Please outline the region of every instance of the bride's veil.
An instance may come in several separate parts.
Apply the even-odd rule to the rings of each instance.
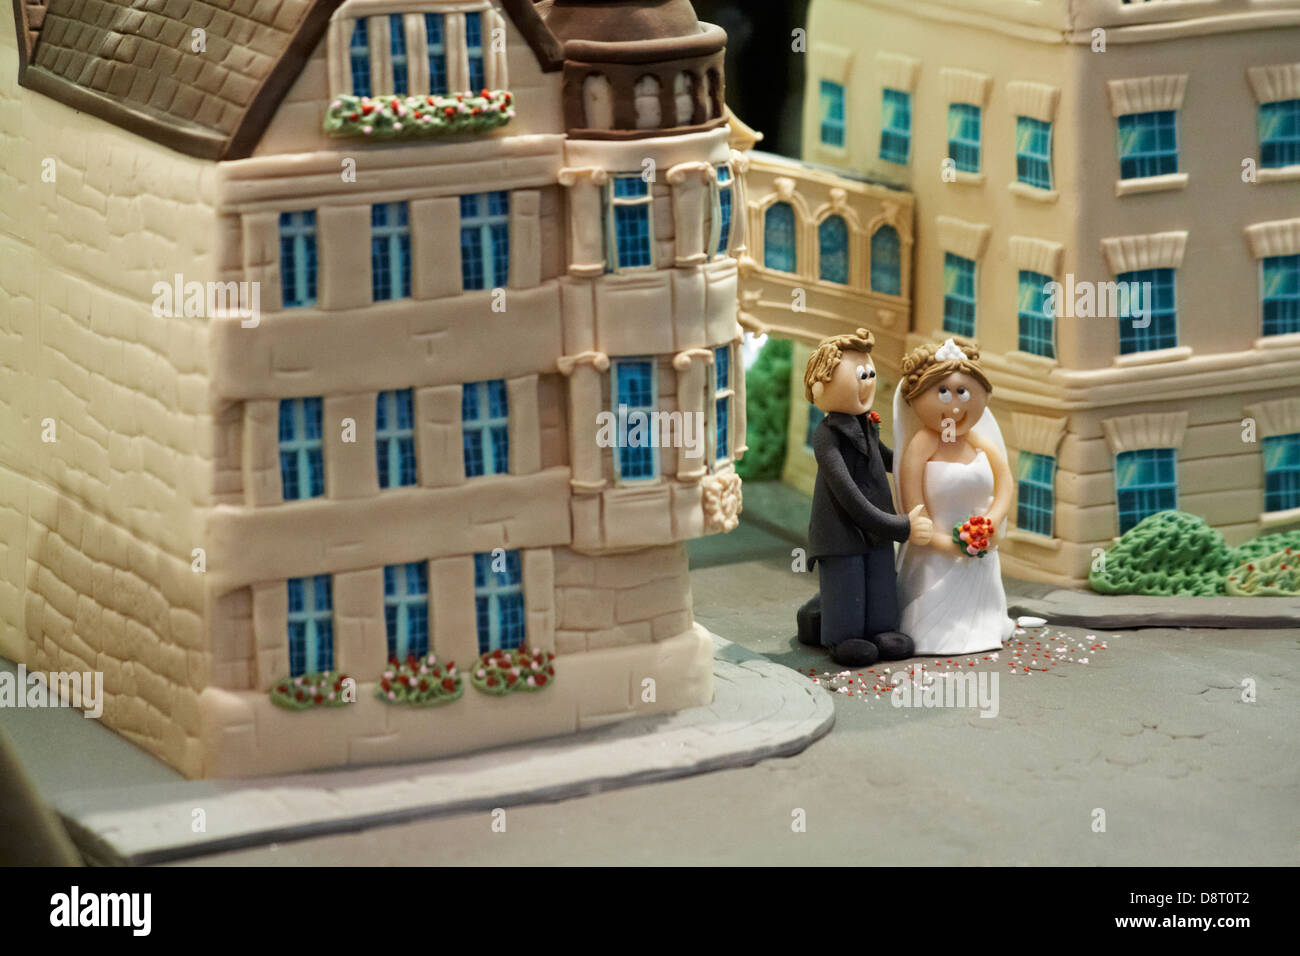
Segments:
[[[893,432],[894,442],[893,469],[895,488],[900,513],[904,513],[901,495],[901,476],[903,456],[912,438],[923,426],[915,412],[902,396],[902,384],[901,380],[893,396]],[[1004,439],[991,407],[987,407],[981,417],[971,429],[999,449],[1004,459],[1009,462]],[[908,545],[905,541],[897,552],[896,566],[900,566]],[[1005,523],[995,531],[998,540],[1005,536]],[[935,534],[950,533],[951,529],[935,527]]]

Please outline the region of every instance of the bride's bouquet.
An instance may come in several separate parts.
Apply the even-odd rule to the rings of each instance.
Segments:
[[[954,526],[951,539],[969,555],[981,558],[988,553],[994,532],[991,520],[983,515],[974,515],[961,525]]]

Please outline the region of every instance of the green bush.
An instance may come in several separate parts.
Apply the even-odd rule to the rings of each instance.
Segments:
[[[1290,548],[1294,551],[1300,551],[1300,529],[1292,529],[1287,531],[1273,533],[1255,538],[1233,549],[1232,553],[1234,565],[1256,560]]]
[[[787,429],[790,412],[790,381],[792,362],[792,343],[788,340],[769,337],[751,368],[745,374],[746,400],[746,442],[748,449],[736,466],[737,473],[746,481],[779,480],[785,456]]]
[[[1300,590],[1295,557],[1300,554],[1300,528],[1264,535],[1234,548],[1227,546],[1221,534],[1195,515],[1169,510],[1146,517],[1107,551],[1100,569],[1093,569],[1088,580],[1094,591],[1107,594],[1137,594],[1175,596],[1242,596],[1296,595]]]
[[[1223,593],[1224,578],[1232,564],[1232,556],[1221,534],[1196,516],[1176,511],[1164,511],[1147,517],[1126,533],[1106,552],[1103,562],[1090,573],[1089,583],[1096,592],[1110,594],[1127,594],[1209,596]]]
[[[1226,593],[1233,596],[1300,596],[1300,568],[1296,565],[1300,554],[1295,548],[1287,547],[1268,556],[1247,561],[1238,566],[1228,577],[1226,583]]]

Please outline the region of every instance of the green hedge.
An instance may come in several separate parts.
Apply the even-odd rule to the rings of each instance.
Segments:
[[[1300,529],[1261,536],[1235,548],[1228,546],[1222,535],[1197,516],[1177,511],[1164,511],[1147,517],[1123,536],[1090,572],[1089,584],[1098,593],[1176,596],[1213,596],[1227,593],[1242,596],[1294,593],[1284,589],[1294,586],[1294,564],[1284,570],[1286,549],[1300,550]],[[1242,570],[1254,562],[1258,567]]]
[[[792,344],[790,340],[769,337],[754,363],[745,374],[746,402],[746,442],[748,449],[736,466],[737,473],[746,481],[776,480],[780,478],[786,451],[787,428],[790,412],[790,381],[792,362]]]

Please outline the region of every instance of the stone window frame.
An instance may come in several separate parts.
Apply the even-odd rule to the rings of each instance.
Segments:
[[[972,337],[967,337],[957,333],[942,332],[945,337],[949,335],[959,342],[974,345],[979,335],[981,310],[980,305],[980,286],[983,270],[982,260],[991,238],[992,228],[988,223],[974,223],[949,216],[937,216],[935,222],[939,252],[941,256],[938,272],[942,283],[944,270],[942,257],[949,253],[973,261],[976,265],[974,281],[975,325]],[[942,330],[942,314],[941,310],[940,332]]]
[[[877,83],[877,93],[875,107],[878,111],[876,128],[878,133],[875,142],[868,144],[872,155],[877,161],[888,163],[892,166],[909,166],[912,158],[915,134],[915,122],[909,122],[908,135],[908,158],[906,163],[897,163],[880,155],[880,138],[884,132],[884,95],[886,90],[894,90],[906,94],[909,99],[909,110],[914,114],[915,94],[920,72],[921,60],[899,53],[880,51],[875,56],[875,71]]]
[[[1117,124],[1121,116],[1155,112],[1173,111],[1175,115],[1175,133],[1176,137],[1184,101],[1189,74],[1165,74],[1110,80],[1105,84],[1112,116]],[[1116,179],[1115,192],[1117,197],[1160,191],[1184,189],[1188,185],[1189,175],[1185,170],[1172,173],[1126,179],[1121,175]],[[1184,144],[1177,142],[1177,149],[1180,155]]]
[[[1244,407],[1243,413],[1256,422],[1256,437],[1259,448],[1261,485],[1261,506],[1258,520],[1262,528],[1289,526],[1300,519],[1300,508],[1273,512],[1264,510],[1265,499],[1264,494],[1263,439],[1285,435],[1300,434],[1300,397],[1287,397],[1279,399],[1255,403]]]
[[[1179,452],[1182,448],[1189,421],[1189,413],[1185,411],[1162,413],[1140,414],[1103,419],[1101,423],[1105,439],[1111,454],[1113,482],[1116,496],[1114,505],[1117,533],[1119,525],[1119,497],[1118,476],[1113,473],[1119,455],[1123,452],[1151,449],[1173,450],[1174,456],[1176,502],[1180,491],[1178,474]]]
[[[820,285],[833,290],[863,293],[869,291],[866,275],[867,252],[864,247],[867,239],[866,229],[857,214],[849,205],[846,191],[839,187],[832,187],[829,192],[829,201],[812,211],[807,226],[811,246],[809,275]],[[846,230],[847,282],[841,283],[821,278],[821,244],[820,229],[823,223],[833,216],[838,216],[845,222]]]
[[[1053,462],[1052,506],[1053,510],[1053,535],[1049,537],[1014,526],[1008,529],[1007,536],[1010,540],[1027,543],[1050,550],[1059,550],[1063,544],[1055,514],[1058,503],[1056,486],[1059,473],[1059,448],[1068,427],[1068,417],[1050,417],[1012,411],[1011,423],[1017,455],[1022,451],[1051,458]],[[1018,509],[1019,501],[1019,480],[1017,476],[1014,506]],[[1018,459],[1015,473],[1018,477]]]
[[[1036,201],[1050,203],[1058,201],[1060,191],[1056,188],[1055,149],[1056,120],[1061,94],[1059,87],[1041,83],[1016,81],[1007,83],[1006,89],[1010,113],[1018,128],[1018,117],[1025,117],[1047,123],[1051,128],[1052,154],[1049,158],[1053,188],[1043,189],[1019,181],[1018,176],[1007,185],[1013,195]]]
[[[1253,348],[1270,348],[1292,346],[1300,343],[1300,332],[1266,336],[1262,334],[1263,327],[1262,260],[1267,258],[1300,254],[1300,217],[1284,220],[1277,220],[1255,223],[1245,227],[1244,233],[1251,256],[1257,260],[1260,272],[1259,283],[1259,327],[1261,334],[1253,342]]]
[[[851,103],[852,97],[851,87],[852,69],[855,51],[850,48],[814,41],[808,54],[817,65],[816,76],[810,75],[809,87],[815,108],[810,109],[809,130],[812,149],[823,154],[823,158],[842,162],[850,153],[853,131],[851,123],[852,111]],[[821,109],[821,84],[823,80],[840,86],[844,116],[844,143],[839,147],[821,140],[820,131],[823,120]]]
[[[1125,273],[1153,269],[1172,269],[1175,277],[1175,329],[1178,328],[1177,276],[1183,260],[1189,233],[1183,230],[1158,233],[1102,238],[1100,242],[1103,257],[1111,274],[1115,277]],[[1114,362],[1116,366],[1126,367],[1182,360],[1192,356],[1194,349],[1182,343],[1180,338],[1179,344],[1169,348],[1121,354],[1117,346]],[[1116,339],[1118,347],[1118,330],[1116,326]]]
[[[1270,103],[1291,100],[1300,100],[1300,62],[1284,64],[1274,64],[1247,68],[1247,77],[1258,107]],[[1300,164],[1275,168],[1260,168],[1257,162],[1256,177],[1258,183],[1267,183],[1300,180]]]
[[[949,108],[944,111],[944,122],[948,124],[952,105],[961,104],[977,107],[980,111],[979,147],[980,153],[980,165],[977,171],[953,170],[956,183],[971,185],[983,185],[987,179],[986,152],[984,144],[986,125],[985,118],[993,84],[992,76],[985,73],[953,67],[944,67],[939,72],[945,102]],[[945,129],[944,137],[945,151],[947,148],[948,136]]]
[[[507,55],[505,50],[494,50],[491,39],[497,29],[506,30],[505,19],[493,4],[484,0],[469,0],[432,6],[426,0],[383,0],[376,3],[348,0],[333,13],[326,36],[330,98],[352,93],[349,47],[352,20],[367,19],[372,97],[392,95],[392,69],[389,14],[401,14],[405,28],[408,77],[408,95],[427,95],[429,91],[428,52],[424,13],[436,13],[444,16],[443,37],[449,92],[467,91],[469,79],[468,52],[465,40],[464,13],[475,12],[482,13],[485,84],[490,89],[508,89]]]
[[[1064,245],[1053,241],[1033,237],[1013,236],[1009,239],[1008,249],[1018,284],[1020,271],[1028,271],[1046,275],[1059,282],[1063,276],[1064,266]],[[1021,351],[1018,347],[1005,353],[1008,359],[1036,369],[1050,369],[1060,366],[1060,351],[1058,338],[1059,326],[1053,316],[1053,346],[1054,358]]]
[[[660,357],[654,354],[609,356],[607,377],[610,408],[617,422],[619,403],[617,371],[621,364],[649,362],[650,368],[650,393],[653,400],[649,410],[652,415],[660,412]],[[616,443],[609,449],[614,488],[635,489],[659,486],[665,481],[661,456],[663,449],[653,443],[649,445],[654,473],[650,476],[635,478],[626,478],[622,475],[619,455],[621,435],[616,435]],[[638,409],[629,408],[629,417],[631,412]]]

